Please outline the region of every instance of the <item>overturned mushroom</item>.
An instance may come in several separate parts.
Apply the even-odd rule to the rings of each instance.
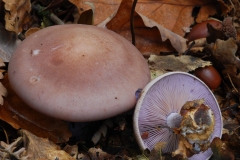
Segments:
[[[181,123],[184,118],[180,113],[182,108],[186,102],[190,101],[203,99],[205,104],[210,108],[213,113],[214,119],[214,128],[211,134],[208,138],[210,142],[216,137],[221,137],[222,129],[222,124],[221,113],[217,102],[214,96],[207,86],[200,80],[196,77],[190,74],[182,72],[172,72],[163,75],[155,79],[151,82],[144,88],[136,106],[134,116],[134,129],[136,137],[138,143],[142,149],[147,149],[152,150],[157,142],[167,142],[163,150],[164,153],[171,153],[178,149],[179,142],[180,138],[178,133],[176,133],[176,129],[180,128],[183,126]],[[190,157],[190,159],[206,159],[210,157],[212,153],[211,149],[208,148],[206,151],[197,153]]]
[[[105,29],[87,25],[75,25],[62,25],[49,27],[36,32],[28,37],[20,44],[11,58],[9,66],[9,79],[13,88],[20,97],[31,107],[47,115],[57,118],[69,121],[90,121],[108,118],[126,111],[134,107],[136,102],[135,93],[139,88],[143,88],[150,80],[150,75],[148,66],[146,61],[138,50],[127,40],[113,32]]]

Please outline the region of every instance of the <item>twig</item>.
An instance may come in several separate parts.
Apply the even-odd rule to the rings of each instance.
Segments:
[[[134,24],[134,14],[136,5],[138,0],[134,0],[133,3],[131,10],[130,21],[130,26],[132,38],[132,44],[135,45],[135,39]]]
[[[235,15],[236,11],[235,7],[232,1],[230,0],[229,1],[233,8],[233,13],[234,11],[233,15]]]
[[[53,13],[49,12],[51,11],[45,10],[44,11],[45,7],[43,7],[38,4],[39,5],[32,5],[32,7],[33,9],[38,11],[38,13],[42,15],[47,17],[56,24],[59,25],[61,25],[65,23]]]
[[[221,112],[232,109],[236,108],[240,105],[237,103],[235,104],[234,104],[228,107],[221,109]]]
[[[185,55],[186,55],[195,44],[195,40],[194,42],[193,40],[187,50],[182,54]]]
[[[235,87],[232,81],[230,76],[228,75],[230,74],[227,74],[231,84],[236,92],[238,93],[238,91]]]

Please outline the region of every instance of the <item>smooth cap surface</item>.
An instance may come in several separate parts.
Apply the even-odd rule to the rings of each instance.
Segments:
[[[92,26],[75,24],[73,25],[62,25],[45,28],[31,35],[20,44],[11,58],[9,66],[9,79],[12,86],[18,95],[30,106],[38,111],[48,115],[54,117],[69,121],[90,121],[108,118],[126,111],[134,107],[136,102],[135,93],[139,88],[143,88],[150,80],[150,75],[148,66],[146,61],[141,54],[129,41],[109,30]]]

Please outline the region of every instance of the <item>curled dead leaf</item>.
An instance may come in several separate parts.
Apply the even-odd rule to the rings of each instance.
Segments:
[[[36,136],[30,132],[26,130],[20,130],[19,132],[23,139],[24,145],[24,146],[26,149],[26,154],[29,158],[30,159],[59,159],[70,160],[74,160],[74,158],[72,157],[64,151],[60,149],[60,147],[55,144],[47,139],[41,138],[40,138]]]
[[[168,71],[178,71],[189,72],[195,70],[196,68],[203,67],[211,65],[211,62],[207,61],[203,61],[202,59],[196,57],[185,55],[179,56],[177,57],[173,55],[163,56],[151,55],[148,60],[151,73],[151,79],[153,79]]]
[[[220,138],[216,137],[217,138],[214,138],[210,146],[212,150],[213,154],[213,159],[222,160],[234,160],[235,158],[235,157],[232,151],[228,148],[224,142],[222,142]]]
[[[217,39],[215,44],[210,44],[209,47],[210,48],[212,52],[214,57],[221,63],[224,65],[234,65],[239,68],[240,68],[240,59],[235,56],[237,49],[238,48],[234,39],[233,38],[229,38],[229,39],[225,41],[223,40]]]
[[[7,31],[1,23],[0,24],[0,36],[1,34],[0,39],[0,57],[3,61],[8,62],[9,62],[11,56],[17,45],[20,41],[17,40],[17,34],[15,32],[11,32]]]
[[[4,0],[2,1],[6,3],[5,4],[4,6],[6,11],[7,11],[5,14],[5,23],[6,21],[5,28],[9,31],[13,31],[17,33],[21,32],[23,28],[23,25],[29,22],[30,21],[30,17],[31,5],[30,0]]]
[[[0,81],[0,105],[3,105],[4,101],[3,97],[6,97],[8,92],[7,91],[7,90]],[[6,71],[0,69],[0,79],[3,79],[4,78],[3,73],[4,72]],[[6,66],[5,65],[2,59],[0,57],[0,67]]]
[[[103,151],[102,149],[98,148],[90,148],[88,151],[88,153],[91,159],[97,159],[95,160],[100,159],[100,160],[103,159],[115,159],[113,155],[108,154],[108,153]]]
[[[27,160],[28,158],[28,156],[26,156],[26,151],[24,147],[20,147],[22,142],[23,142],[23,138],[22,137],[18,137],[15,141],[10,144],[6,144],[5,142],[1,141],[0,144],[0,149],[1,147],[0,154],[0,159],[12,159],[14,158],[23,160]]]

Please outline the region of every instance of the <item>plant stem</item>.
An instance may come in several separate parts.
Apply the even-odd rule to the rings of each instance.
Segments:
[[[135,39],[134,24],[134,14],[136,5],[138,0],[134,0],[133,3],[131,10],[130,21],[130,26],[132,38],[132,44],[135,45]]]

